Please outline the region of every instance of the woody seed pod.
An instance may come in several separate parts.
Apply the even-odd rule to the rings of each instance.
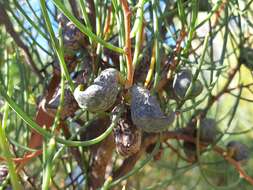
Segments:
[[[131,103],[131,114],[132,120],[135,125],[141,129],[146,132],[160,132],[165,130],[173,123],[175,115],[175,113],[171,113],[168,117],[163,113],[161,109],[158,101],[155,96],[151,95],[150,91],[142,87],[134,85],[131,90],[131,94],[132,98]]]
[[[86,109],[91,112],[102,112],[107,110],[115,103],[119,90],[119,73],[116,69],[112,68],[108,68],[101,72],[99,76],[95,79],[93,84],[86,89],[84,90],[83,91],[80,85],[76,88],[74,92],[74,96],[76,100],[78,103],[79,107]]]
[[[192,74],[190,70],[182,70],[181,72],[177,73],[177,74],[174,79],[173,84],[173,89],[175,96],[176,94],[177,99],[182,99],[186,98],[188,99],[193,98],[197,96],[202,92],[203,88],[203,87],[202,83],[198,80],[197,80],[192,84],[192,88],[188,90],[191,90],[188,95],[189,96],[185,97],[188,89],[190,86],[192,82],[193,78]]]
[[[230,141],[227,145],[227,151],[228,155],[232,157],[235,160],[241,162],[243,162],[249,159],[249,150],[247,146],[239,142],[235,141]]]
[[[132,123],[131,119],[130,110],[126,108],[124,113],[117,123],[117,125],[114,129],[114,139],[116,146],[116,150],[120,155],[124,157],[128,157],[136,153],[140,150],[142,135],[140,129],[139,129]]]

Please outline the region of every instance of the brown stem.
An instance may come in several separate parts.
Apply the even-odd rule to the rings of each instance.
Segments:
[[[95,9],[94,0],[87,0],[87,2],[86,0],[87,6],[89,10],[89,12],[88,14],[90,21],[91,24],[92,26],[94,32],[96,27],[96,22]]]
[[[10,35],[13,39],[17,45],[17,46],[23,50],[26,63],[30,66],[31,69],[34,73],[39,79],[41,82],[43,79],[43,77],[33,60],[28,48],[23,42],[20,38],[19,34],[15,31],[11,21],[5,9],[3,4],[0,3],[0,25],[4,25],[6,29],[6,30]]]
[[[215,13],[215,19],[214,17],[213,28],[216,24],[217,25],[218,22],[221,16],[221,14],[224,10],[227,2],[227,0],[223,0],[223,1],[218,9]]]
[[[77,6],[77,4],[76,0],[69,0],[69,3],[71,7],[73,13],[76,18],[79,18],[79,14]]]
[[[124,17],[125,36],[125,52],[127,63],[127,78],[125,86],[127,89],[131,87],[133,83],[134,69],[132,63],[131,40],[130,36],[131,28],[130,22],[131,16],[131,12],[128,5],[127,0],[120,0],[123,11]]]
[[[106,18],[104,29],[103,33],[105,40],[107,40],[109,32],[110,32],[110,27],[111,17],[112,7],[111,5],[108,9],[108,14]]]
[[[32,159],[33,158],[34,158],[42,154],[42,150],[38,150],[34,152],[26,155],[25,157],[18,158],[14,158],[12,159],[15,163],[19,164],[17,163],[25,163]],[[6,160],[5,158],[0,156],[0,161],[6,161]]]
[[[181,50],[182,49],[181,44],[187,34],[184,28],[181,31],[176,43],[176,46],[174,52],[172,63],[166,76],[161,80],[160,81],[156,89],[157,92],[161,91],[164,87],[170,80],[172,76],[172,74],[175,70],[178,64],[179,64],[179,60],[177,56],[178,56]]]
[[[106,169],[111,160],[112,156],[115,146],[112,133],[108,137],[98,144],[89,147],[91,152],[91,165],[90,163],[88,174],[89,178],[88,180],[89,190],[93,190],[97,189],[102,186],[105,180]],[[88,127],[84,134],[81,134],[82,140],[89,140],[94,138],[103,133],[107,128],[110,124],[110,117],[106,116],[93,121]]]
[[[90,176],[89,185],[89,189],[92,190],[98,189],[98,188],[102,186],[105,180],[106,169],[111,160],[112,156],[115,146],[113,139],[113,135],[111,133],[106,139],[102,141],[100,145],[96,150],[96,151],[92,157],[93,157],[92,161],[92,165],[90,167],[91,170],[89,176]]]

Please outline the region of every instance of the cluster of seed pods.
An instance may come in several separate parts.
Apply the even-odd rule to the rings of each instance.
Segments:
[[[117,124],[114,130],[114,139],[117,152],[122,156],[127,157],[132,155],[139,151],[141,144],[141,132],[154,133],[162,132],[166,130],[173,124],[175,116],[175,111],[167,115],[163,112],[156,96],[152,94],[149,90],[139,85],[133,85],[129,90],[131,97],[130,106],[124,109],[124,113],[117,122]],[[85,89],[82,85],[77,87],[74,92],[74,97],[80,107],[90,112],[103,112],[114,109],[113,107],[117,108],[117,98],[119,97],[120,87],[120,75],[119,71],[113,68],[109,68],[102,71],[90,86]],[[201,82],[197,80],[193,83],[192,79],[193,77],[189,70],[183,70],[174,78],[173,89],[178,99],[191,98],[198,96],[201,92],[203,88]],[[184,133],[194,138],[199,137],[200,142],[205,143],[206,146],[215,142],[218,133],[216,121],[211,118],[201,118],[197,129],[196,125],[196,121],[189,124]],[[247,157],[247,152],[243,145],[236,143],[228,143],[228,151],[234,159],[238,161],[245,160]],[[184,141],[183,145],[184,151],[187,157],[192,161],[196,161],[197,156],[196,143]],[[191,86],[190,93],[187,89]],[[201,149],[199,153],[203,153]]]
[[[171,113],[168,117],[163,113],[161,109],[158,101],[155,96],[151,95],[150,91],[140,86],[134,85],[130,90],[131,99],[130,103],[130,107],[126,108],[125,112],[117,122],[117,126],[114,130],[114,138],[117,152],[122,156],[127,157],[137,152],[140,149],[142,132],[140,131],[149,132],[160,132],[165,130],[174,122],[175,113]],[[115,68],[109,68],[102,71],[90,86],[85,89],[80,85],[75,89],[74,93],[74,97],[78,104],[80,108],[86,109],[87,111],[95,113],[100,112],[104,112],[110,110],[115,106],[116,102],[120,89],[120,74]]]

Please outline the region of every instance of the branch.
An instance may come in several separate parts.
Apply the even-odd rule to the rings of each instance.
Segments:
[[[153,134],[149,133],[151,134],[146,135],[144,139],[141,147],[142,147],[140,151],[134,155],[124,160],[124,161],[120,167],[113,173],[113,179],[117,179],[121,177],[130,171],[131,171],[135,164],[146,151],[147,147],[152,144],[156,143],[158,141],[159,135],[157,134]],[[212,150],[221,156],[226,160],[232,165],[233,165],[240,175],[243,178],[247,181],[252,185],[253,185],[253,178],[246,174],[246,173],[242,168],[239,162],[236,161],[230,157],[226,156],[226,151],[220,147],[216,145],[215,147],[214,145]],[[196,143],[196,139],[188,135],[182,134],[182,132],[174,131],[174,132],[167,131],[169,132],[164,132],[161,136],[161,142],[164,142],[168,140],[168,139],[172,139],[181,140],[189,142]],[[206,143],[200,142],[200,146],[202,147],[206,147]]]
[[[28,48],[23,42],[20,38],[19,35],[14,29],[10,19],[5,9],[3,4],[0,3],[0,25],[4,25],[6,29],[6,30],[10,35],[13,39],[17,45],[17,46],[23,50],[25,59],[27,64],[29,65],[31,69],[34,73],[39,79],[41,82],[43,79],[43,77],[40,72],[33,60]]]

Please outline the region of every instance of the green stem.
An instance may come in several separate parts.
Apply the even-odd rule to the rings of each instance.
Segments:
[[[54,33],[49,17],[46,7],[46,5],[45,0],[40,0],[41,10],[42,8],[42,13],[44,17],[46,24],[48,32],[49,32],[52,45],[56,53],[60,63],[61,67],[62,68],[63,68],[65,78],[68,80],[70,87],[71,91],[74,92],[74,85],[72,80],[71,79],[66,65],[63,54],[63,47],[60,47],[55,37]],[[62,36],[61,29],[61,25],[59,31],[60,38],[61,40],[61,34]]]
[[[142,33],[143,21],[144,10],[143,12],[144,3],[147,1],[143,0],[139,0],[138,4],[139,6],[136,15],[136,19],[132,30],[130,34],[130,38],[135,37],[135,49],[133,59],[133,63],[134,69],[138,63],[138,58],[140,50],[141,44]]]
[[[152,0],[153,12],[153,19],[154,35],[154,40],[155,56],[155,63],[156,67],[155,74],[154,84],[154,88],[155,90],[160,80],[160,52],[159,33],[159,21],[157,13],[158,9],[157,8],[157,4],[156,0]]]
[[[186,20],[187,20],[185,13],[185,10],[183,5],[182,0],[178,0],[177,2],[178,8],[178,14],[182,24],[182,28],[183,26],[184,28],[187,22]]]
[[[42,186],[42,190],[48,190],[50,185],[52,176],[53,162],[53,158],[56,148],[56,143],[54,137],[50,139],[47,147],[43,152],[45,153],[44,158],[46,159],[42,162],[46,164],[45,165],[43,169],[43,177]],[[45,145],[44,148],[46,147]]]
[[[5,158],[7,163],[11,181],[12,187],[15,190],[19,190],[23,189],[20,183],[20,181],[17,174],[15,170],[15,165],[12,159],[11,149],[8,142],[6,137],[5,130],[7,126],[7,121],[9,113],[9,107],[7,103],[5,103],[5,106],[3,119],[2,123],[0,120],[0,147],[2,150],[3,155]],[[13,91],[13,85],[12,80],[13,79],[9,79],[8,88],[8,93],[11,95]],[[11,78],[13,76],[9,77]]]
[[[92,31],[92,26],[91,26],[89,18],[85,7],[84,0],[80,0],[80,6],[84,21],[89,30]],[[89,41],[92,46],[92,40],[89,36]]]
[[[188,37],[187,44],[186,42],[186,47],[184,49],[183,54],[186,56],[184,57],[188,57],[189,52],[191,47],[191,43],[193,38],[194,33],[196,29],[196,24],[198,13],[198,0],[192,0],[192,13],[191,20],[190,31]]]
[[[117,25],[118,33],[119,33],[118,38],[119,38],[118,43],[120,47],[123,47],[124,43],[124,27],[122,27],[124,23],[122,13],[120,9],[120,5],[119,7],[117,0],[112,0],[112,3],[114,8]],[[121,74],[126,75],[126,68],[124,64],[123,57],[121,54],[119,57],[120,66],[120,70]]]

